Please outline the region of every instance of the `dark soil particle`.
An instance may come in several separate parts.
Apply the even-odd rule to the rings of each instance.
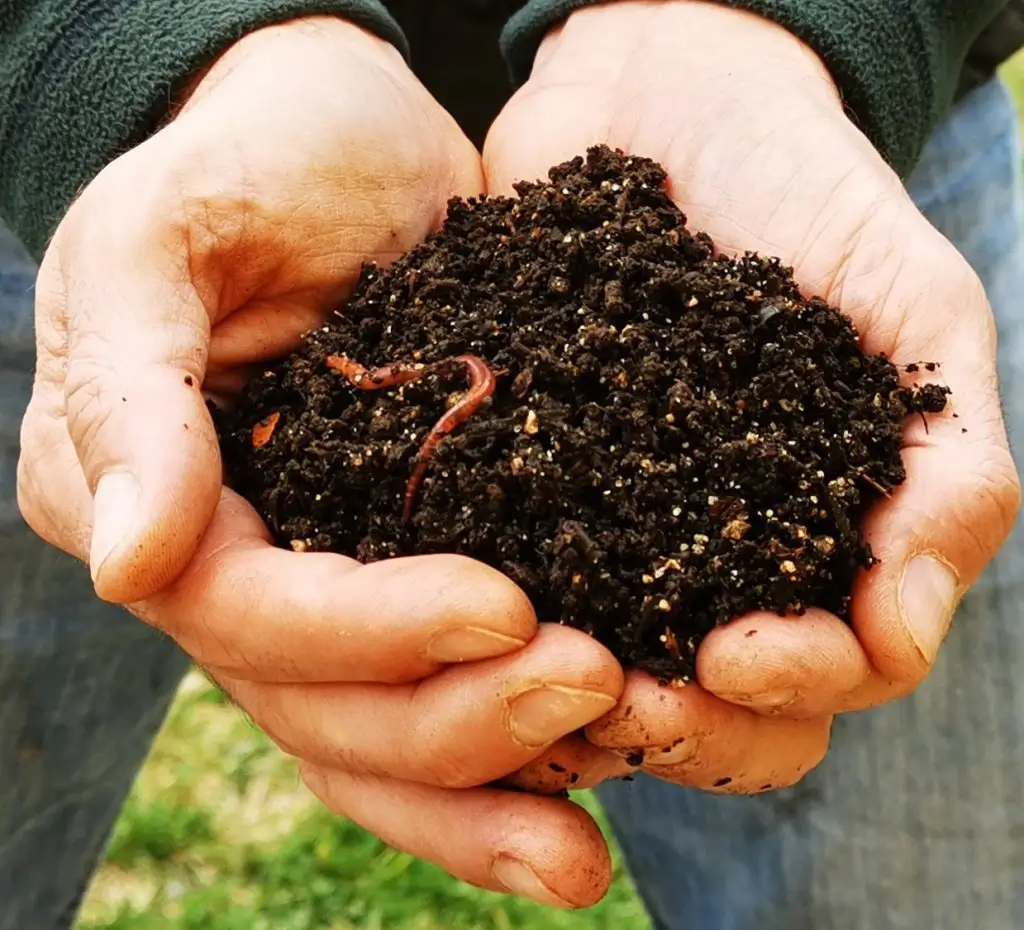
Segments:
[[[291,356],[252,381],[234,412],[217,416],[229,482],[256,506],[280,544],[301,551],[337,551],[368,561],[416,553],[462,552],[500,569],[526,590],[542,619],[570,624],[594,635],[628,665],[648,669],[665,681],[691,677],[698,643],[717,625],[755,609],[797,614],[814,605],[847,619],[853,578],[874,561],[858,530],[865,512],[906,479],[900,454],[904,419],[943,411],[947,387],[900,384],[901,371],[885,356],[866,357],[851,322],[819,300],[802,298],[788,269],[772,258],[718,256],[708,236],[686,230],[684,217],[666,195],[664,171],[652,161],[598,148],[551,170],[548,183],[519,183],[516,197],[452,201],[444,228],[386,270],[367,266],[352,299]],[[464,396],[470,371],[456,356],[484,359],[496,377],[496,388],[466,418],[447,423],[424,468],[407,524],[402,510],[421,444],[437,422]],[[367,365],[414,373],[406,383],[355,381],[326,362]]]

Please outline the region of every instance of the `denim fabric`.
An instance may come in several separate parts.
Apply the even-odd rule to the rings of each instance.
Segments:
[[[751,799],[710,797],[648,780],[607,786],[601,793],[658,930],[1010,930],[1024,925],[1024,703],[1024,627],[1014,621],[1024,579],[1024,550],[1020,538],[1009,544],[967,600],[935,674],[915,698],[838,722],[830,759],[797,788]],[[187,663],[176,647],[121,611],[95,601],[86,569],[37,540],[20,521],[14,499],[19,420],[29,395],[33,359],[31,266],[7,234],[0,230],[0,929],[67,930],[120,807]],[[1024,420],[1024,256],[1016,117],[1004,88],[995,83],[974,91],[934,137],[910,186],[932,221],[958,245],[984,279],[1000,320],[1002,382],[1011,429]]]
[[[120,808],[188,663],[174,644],[119,609],[96,600],[87,570],[74,560],[41,542],[24,524],[16,506],[15,485],[20,420],[29,397],[34,360],[33,295],[34,270],[11,235],[0,226],[0,930],[63,930],[70,925]]]
[[[657,930],[1017,930],[1024,927],[1024,611],[1024,538],[1019,529],[964,602],[936,669],[923,687],[907,700],[837,720],[830,754],[824,764],[793,789],[750,798],[711,796],[645,778],[605,786],[600,793]],[[954,242],[984,280],[1000,329],[999,361],[1005,412],[1013,441],[1024,431],[1024,248],[1019,131],[1015,107],[1003,85],[995,81],[972,92],[934,136],[908,186],[930,221]]]

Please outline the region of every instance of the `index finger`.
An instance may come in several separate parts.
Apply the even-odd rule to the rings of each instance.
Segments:
[[[407,682],[427,677],[444,665],[500,656],[522,648],[537,632],[537,619],[527,596],[503,574],[481,563],[454,554],[393,559],[365,565],[332,553],[296,553],[275,548],[258,514],[236,493],[225,488],[213,520],[187,570],[165,592],[131,607],[134,613],[171,636],[201,665],[239,679],[275,682]]]

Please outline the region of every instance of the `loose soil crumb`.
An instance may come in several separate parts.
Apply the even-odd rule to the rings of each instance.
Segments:
[[[665,681],[693,676],[696,647],[713,627],[755,609],[797,614],[814,605],[848,620],[852,581],[874,561],[858,530],[865,511],[906,479],[900,453],[904,418],[943,411],[949,389],[937,385],[901,386],[899,369],[886,356],[866,357],[851,322],[820,300],[802,298],[788,269],[772,258],[718,256],[709,237],[691,231],[665,191],[665,172],[655,162],[597,147],[550,172],[547,183],[519,183],[516,198],[453,200],[443,229],[386,270],[367,266],[352,299],[291,356],[252,381],[234,412],[218,417],[229,482],[256,506],[280,544],[301,551],[336,551],[369,561],[416,553],[459,552],[497,567],[524,588],[542,619],[571,625],[595,635],[626,665],[648,669]],[[467,390],[467,365],[452,360],[466,354],[485,360],[498,381],[492,395],[436,444],[405,524],[406,489],[425,436]],[[366,391],[326,363],[332,358],[417,373],[398,385]]]

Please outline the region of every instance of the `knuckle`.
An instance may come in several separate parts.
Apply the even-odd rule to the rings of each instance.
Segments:
[[[72,241],[86,234],[91,218],[108,208],[111,198],[122,199],[122,191],[129,185],[121,179],[125,172],[126,156],[122,156],[103,167],[79,193],[69,206],[59,227],[54,242],[54,246],[63,241]]]
[[[25,522],[33,532],[49,544],[60,547],[62,540],[50,515],[48,509],[43,503],[44,485],[40,482],[32,459],[22,454],[18,461],[16,487],[16,495],[18,508]]]
[[[46,423],[48,415],[40,406],[37,396],[33,396],[22,420],[20,435],[20,449],[18,463],[19,479],[24,481],[27,494],[35,495],[44,491],[44,487],[38,480],[38,467],[55,449],[54,431],[47,428]]]
[[[72,439],[80,449],[95,448],[115,409],[117,376],[110,365],[94,355],[80,355],[69,363],[65,383],[65,400],[68,429]]]
[[[118,243],[143,245],[150,238],[149,231],[157,219],[166,214],[167,203],[166,190],[168,172],[152,154],[158,150],[144,146],[126,153],[105,166],[81,192],[69,208],[58,230],[55,244],[59,243],[64,267],[73,262],[79,251],[107,251]]]
[[[20,446],[16,477],[16,497],[19,510],[27,525],[44,541],[80,559],[86,550],[88,527],[81,525],[73,503],[54,490],[55,483],[65,487],[62,482],[52,480],[63,478],[59,471],[69,460],[61,448],[67,437],[63,421],[52,416],[34,396],[22,424]],[[82,479],[80,475],[71,476],[72,482]],[[78,459],[71,459],[76,466]]]

